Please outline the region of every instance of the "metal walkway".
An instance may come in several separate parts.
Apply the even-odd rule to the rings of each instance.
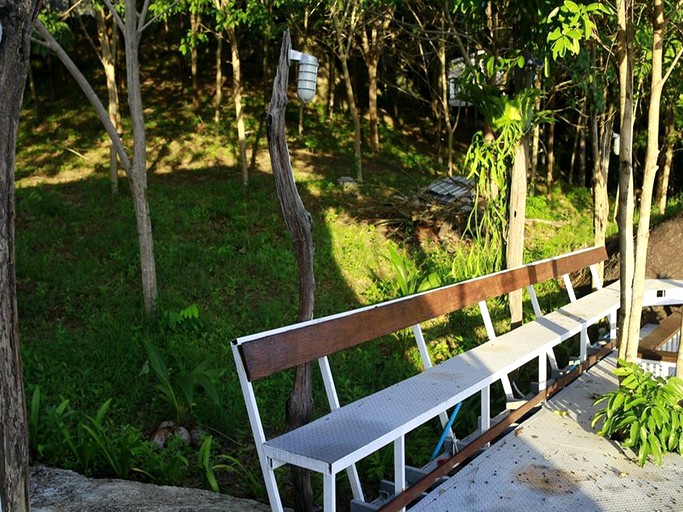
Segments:
[[[665,456],[663,466],[659,467],[649,462],[643,469],[637,465],[635,455],[628,449],[623,450],[615,443],[597,436],[590,425],[595,410],[591,404],[598,395],[617,387],[617,381],[611,370],[616,366],[615,357],[611,356],[599,363],[569,386],[543,405],[541,410],[502,439],[412,508],[410,512],[463,511],[529,511],[536,507],[544,511],[683,511],[683,457],[673,454]]]

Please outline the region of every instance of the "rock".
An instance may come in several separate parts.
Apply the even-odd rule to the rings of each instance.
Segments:
[[[72,471],[40,466],[31,468],[30,481],[31,512],[208,512],[266,512],[270,510],[268,506],[251,500],[241,499],[204,490],[155,485],[129,481],[110,479],[89,479]]]

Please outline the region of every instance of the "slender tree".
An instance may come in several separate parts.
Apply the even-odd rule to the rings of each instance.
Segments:
[[[139,49],[142,34],[150,22],[146,21],[150,0],[146,0],[139,12],[135,0],[125,0],[125,17],[122,18],[115,6],[108,0],[104,1],[122,33],[125,45],[126,67],[126,77],[129,112],[131,121],[133,146],[132,159],[128,157],[115,128],[92,87],[59,44],[39,20],[35,25],[43,39],[42,43],[55,53],[79,84],[96,111],[108,134],[122,165],[128,176],[133,198],[140,253],[141,276],[144,307],[148,315],[155,315],[158,295],[151,217],[147,197],[147,150],[140,78]]]
[[[18,320],[16,294],[15,229],[15,155],[19,117],[29,65],[30,51],[30,37],[34,21],[38,13],[39,0],[6,0],[0,4],[0,444],[0,509],[9,512],[25,512],[29,510],[28,466],[28,437],[26,408],[18,332]]]
[[[667,79],[683,54],[683,48],[678,52],[669,66],[668,71],[664,73],[663,59],[665,42],[665,31],[667,23],[664,0],[654,0],[652,4],[652,21],[653,27],[650,93],[648,112],[646,157],[640,197],[639,218],[634,258],[632,262],[626,262],[622,253],[622,267],[625,263],[633,268],[632,280],[622,280],[622,295],[626,287],[632,287],[631,298],[627,305],[631,310],[624,315],[624,321],[620,335],[620,354],[628,361],[635,361],[637,355],[644,288],[646,264],[653,193],[659,154],[659,133],[662,92]],[[633,220],[631,216],[623,221],[631,224],[631,232]]]

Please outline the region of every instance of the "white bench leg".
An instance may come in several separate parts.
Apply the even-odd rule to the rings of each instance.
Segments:
[[[617,314],[618,313],[614,312],[609,315],[610,327],[610,341],[616,339],[617,337]]]
[[[272,466],[272,460],[268,459],[268,467],[264,469],[264,478],[268,497],[271,508],[273,512],[283,512],[283,507],[279,493],[274,470]]]
[[[394,491],[395,495],[402,493],[406,488],[405,465],[405,436],[401,436],[394,441]],[[402,512],[406,509],[404,508],[399,510]]]
[[[583,323],[580,336],[580,361],[585,362],[587,358],[587,351],[589,340],[587,330],[587,325]]]
[[[546,360],[547,354],[545,353],[539,356],[538,379],[538,393],[546,389],[547,381],[547,362]]]
[[[335,474],[331,473],[323,473],[323,489],[324,495],[323,512],[334,512],[336,509],[336,503]]]
[[[482,433],[490,429],[491,410],[490,407],[490,385],[486,385],[481,391],[481,423],[480,427]]]

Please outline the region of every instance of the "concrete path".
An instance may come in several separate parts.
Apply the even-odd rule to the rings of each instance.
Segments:
[[[596,435],[590,424],[595,411],[591,404],[598,395],[617,387],[617,381],[611,371],[615,366],[615,358],[607,358],[545,404],[541,410],[493,446],[412,508],[410,512],[465,511],[531,511],[537,507],[544,512],[555,511],[683,511],[683,456],[667,455],[661,468],[651,463],[640,469],[632,451]]]

